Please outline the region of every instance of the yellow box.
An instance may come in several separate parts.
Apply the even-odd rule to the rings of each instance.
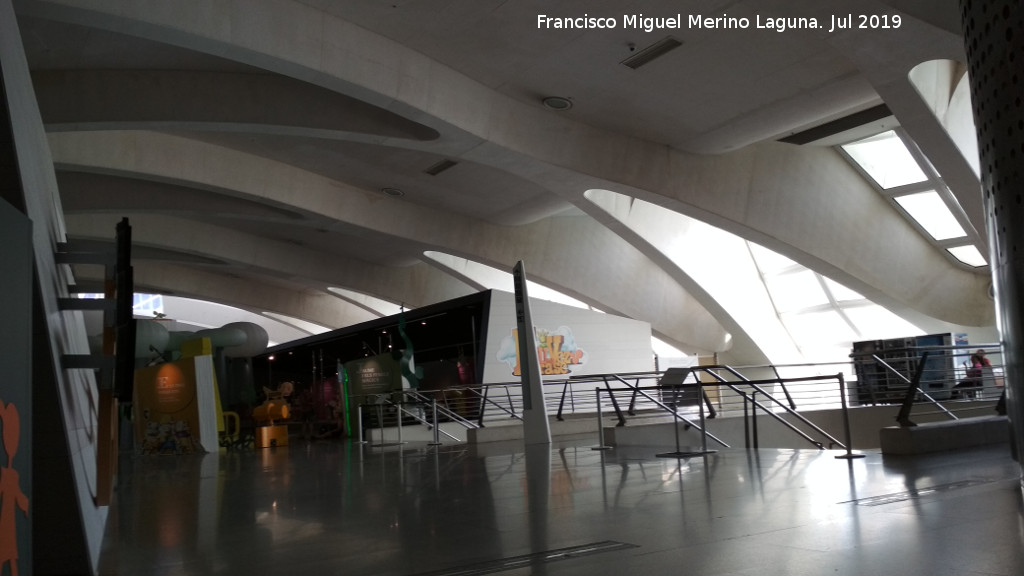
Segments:
[[[287,426],[283,425],[275,425],[273,426],[265,426],[256,428],[255,443],[255,448],[264,448],[288,446],[288,433]]]
[[[211,339],[204,337],[183,342],[181,346],[182,356],[183,358],[187,358],[205,355],[212,355],[213,351]]]

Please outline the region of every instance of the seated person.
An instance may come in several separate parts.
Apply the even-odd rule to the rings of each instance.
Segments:
[[[980,349],[970,356],[970,362],[971,366],[966,370],[966,377],[954,387],[952,398],[961,398],[963,389],[975,389],[983,387],[982,377],[984,368],[991,368],[991,364],[985,356],[984,350]]]

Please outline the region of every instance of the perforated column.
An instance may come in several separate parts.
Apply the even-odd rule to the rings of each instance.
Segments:
[[[982,184],[990,249],[990,258],[1006,375],[1007,405],[1018,462],[1024,463],[1024,328],[1021,303],[1024,298],[1024,100],[1024,6],[1020,0],[961,0],[960,4],[971,85],[971,93],[979,144]]]

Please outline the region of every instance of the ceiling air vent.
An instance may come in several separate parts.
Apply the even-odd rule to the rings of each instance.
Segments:
[[[622,61],[621,64],[633,69],[637,69],[664,55],[674,49],[682,45],[681,41],[669,36],[643,49]]]
[[[826,123],[779,139],[778,141],[791,144],[802,145],[820,141],[843,133],[859,127],[871,124],[892,116],[891,111],[884,103],[876,106]],[[877,131],[882,130],[880,126],[873,130]]]
[[[439,162],[424,170],[425,173],[430,175],[435,176],[457,165],[458,162],[446,159]]]

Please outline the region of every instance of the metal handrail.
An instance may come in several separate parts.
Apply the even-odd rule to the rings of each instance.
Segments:
[[[690,366],[690,373],[701,371],[708,374],[737,393],[742,393],[735,384],[747,385],[768,398],[774,403],[806,425],[810,427],[836,445],[846,449],[846,445],[785,404],[780,401],[761,387],[762,384],[781,384],[781,379],[749,380],[727,365]],[[781,423],[820,448],[824,448],[821,442],[816,441],[791,423],[783,419],[773,412],[757,402],[755,398],[750,398],[751,402]],[[835,378],[839,381],[842,377],[841,373],[834,375],[814,376],[783,379],[788,382],[818,381]],[[727,381],[723,377],[711,370],[725,370],[739,378],[740,382]]]
[[[482,428],[485,427],[484,420],[487,405],[491,405],[511,416],[512,418],[522,420],[522,417],[515,412],[514,405],[508,392],[508,384],[504,384],[509,402],[508,401],[509,408],[506,408],[488,397],[488,392],[494,385],[485,384],[480,387],[484,388],[482,393],[474,387],[468,387],[463,389],[477,396],[481,399],[481,403],[478,420],[478,426]]]
[[[598,383],[608,386],[607,382],[602,375],[586,375],[584,376],[573,376],[565,380],[551,383],[552,384],[562,383],[562,391],[556,414],[556,418],[560,421],[564,421],[564,411],[565,399],[568,396],[575,409],[575,403],[573,395],[574,391],[573,386],[577,384]],[[618,373],[622,377],[629,377],[637,379],[637,386],[639,386],[639,380],[645,378],[659,378],[662,373],[656,372],[645,371],[641,372]],[[630,403],[630,409],[626,412],[632,416],[635,412],[635,394]],[[618,413],[616,414],[620,416],[620,423],[624,422],[624,418]]]
[[[783,391],[788,401],[791,408],[795,410],[796,409],[796,405],[785,383],[780,383]],[[777,379],[782,380],[781,374],[780,374],[776,365],[769,365],[775,375]]]
[[[919,394],[937,407],[944,413],[954,420],[960,420],[957,416],[943,406],[927,393],[920,389],[920,382],[929,353],[926,349],[921,356],[914,373],[913,379],[909,379],[882,359],[876,354],[871,355],[877,362],[903,380],[909,385],[896,420],[902,427],[916,426],[909,418],[914,399]]]
[[[442,429],[438,422],[431,423],[419,415],[409,411],[402,404],[389,401],[388,402],[395,406],[399,412],[398,417],[400,418],[402,413],[411,416],[422,424],[429,427],[433,427],[436,432],[443,434],[456,442],[460,441],[460,439]]]
[[[896,379],[907,385],[906,392],[900,391],[902,396],[900,409],[896,419],[901,426],[916,426],[910,419],[910,414],[916,398],[920,398],[937,408],[938,412],[953,420],[959,420],[958,416],[925,390],[921,389],[920,385],[926,366],[926,360],[930,353],[961,352],[977,349],[993,350],[997,353],[1001,352],[1001,345],[996,343],[977,343],[975,344],[940,345],[910,346],[885,348],[885,354],[906,353],[905,361],[916,361],[911,378],[882,358],[876,350],[855,352],[850,355],[851,360],[863,362],[869,358],[888,374],[895,375]],[[873,403],[880,401],[875,395],[874,385],[865,387]],[[978,385],[979,390],[985,385]],[[944,394],[949,389],[943,389]],[[890,395],[889,400],[894,399]]]
[[[612,400],[617,411],[619,410],[614,399],[614,391],[608,384],[607,376],[609,376],[624,384],[629,388],[633,389],[634,393],[638,393],[665,411],[671,414],[675,419],[683,421],[689,426],[694,428],[710,437],[724,447],[729,448],[730,446],[726,443],[706,430],[701,426],[696,424],[681,414],[675,409],[668,406],[646,393],[640,387],[632,385],[618,375],[613,374],[611,375],[605,375],[605,384],[609,391],[609,396]],[[621,412],[619,412],[620,419],[624,422]]]
[[[475,428],[479,428],[478,425],[463,417],[450,409],[447,405],[443,406],[437,406],[438,411],[451,420],[460,424],[467,429]],[[433,399],[425,396],[422,391],[414,390],[407,390],[402,392],[406,397],[410,397],[424,405],[432,405]]]

